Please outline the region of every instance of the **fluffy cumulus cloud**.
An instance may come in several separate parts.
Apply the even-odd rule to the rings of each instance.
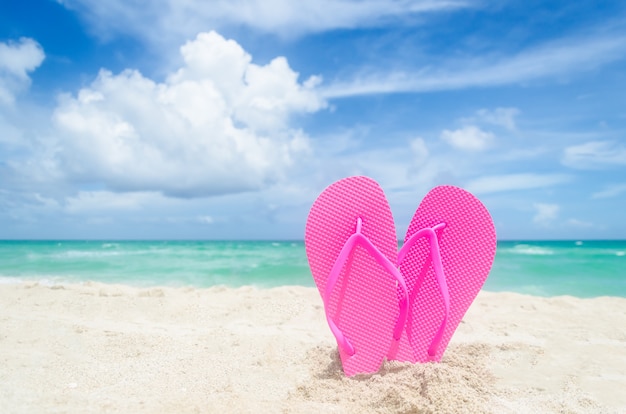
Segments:
[[[562,163],[568,167],[580,169],[600,169],[619,166],[626,166],[626,147],[613,141],[592,141],[583,144],[567,147],[564,151]]]
[[[477,127],[472,125],[471,125],[455,130],[444,130],[441,134],[441,139],[448,143],[453,147],[460,150],[475,152],[485,150],[491,145],[495,138],[494,134],[490,132],[484,131]]]
[[[13,104],[15,96],[18,93],[30,84],[30,80],[29,73],[33,71],[40,66],[45,57],[44,51],[36,41],[28,38],[22,38],[16,42],[0,42],[0,104]]]
[[[157,82],[134,70],[127,70],[117,75],[103,69],[95,81],[75,95],[63,95],[53,117],[58,133],[58,146],[55,154],[59,167],[70,180],[103,185],[111,191],[157,191],[170,196],[186,197],[203,196],[253,190],[280,178],[293,163],[309,151],[308,138],[303,132],[290,126],[290,118],[295,114],[319,111],[326,104],[315,91],[320,79],[313,77],[301,82],[284,57],[279,57],[262,66],[252,63],[252,58],[234,41],[225,39],[215,32],[200,34],[181,48],[184,65],[161,82]]]

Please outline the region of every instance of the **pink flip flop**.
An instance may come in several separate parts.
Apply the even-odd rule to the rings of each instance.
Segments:
[[[325,189],[313,204],[306,223],[305,241],[306,251],[313,277],[323,300],[328,324],[337,341],[343,368],[346,375],[374,373],[378,371],[393,342],[399,341],[405,326],[408,311],[406,284],[396,265],[397,243],[394,223],[390,207],[380,186],[372,179],[365,177],[350,177],[336,182]]]
[[[439,186],[430,191],[421,202],[408,228],[403,247],[398,254],[398,262],[409,292],[409,313],[405,329],[399,342],[395,342],[388,355],[389,359],[414,362],[440,361],[447,346],[458,325],[483,285],[489,273],[496,252],[496,236],[494,224],[486,208],[476,197],[462,189],[451,186]],[[399,291],[398,295],[401,299],[404,294]]]

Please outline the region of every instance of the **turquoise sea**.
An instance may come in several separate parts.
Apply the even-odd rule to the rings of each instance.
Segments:
[[[107,283],[121,283],[139,286],[154,286],[158,285],[207,287],[216,285],[273,287],[283,285],[296,285],[313,286],[302,241],[28,241],[0,241],[0,283],[13,283],[24,280],[38,281],[43,283],[80,282],[90,280]],[[499,241],[494,267],[484,288],[490,291],[510,291],[543,296],[568,295],[580,297],[613,296],[626,297],[626,241]]]

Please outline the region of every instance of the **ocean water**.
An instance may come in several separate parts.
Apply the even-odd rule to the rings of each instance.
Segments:
[[[184,286],[207,287],[217,285],[237,286],[248,285],[267,287],[286,285],[314,286],[306,258],[303,241],[30,241],[0,241],[0,283],[13,283],[24,280],[38,281],[44,283],[81,282],[90,280],[107,283],[121,283],[139,286]],[[613,296],[626,297],[626,241],[500,241],[492,270],[484,289],[491,291],[509,291],[544,296],[569,295],[580,297]]]

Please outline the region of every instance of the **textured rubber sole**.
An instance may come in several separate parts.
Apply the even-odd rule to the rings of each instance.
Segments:
[[[389,350],[393,340],[393,328],[399,316],[396,280],[362,247],[357,246],[344,267],[326,305],[331,318],[354,347],[354,354],[350,355],[339,345],[340,356],[345,374],[350,376],[377,372]],[[313,204],[306,223],[305,238],[306,251],[312,274],[321,296],[324,297],[329,274],[342,248],[350,236],[355,233],[358,218],[362,219],[362,232],[386,258],[396,264],[397,244],[394,222],[390,208],[382,189],[374,180],[366,177],[350,177],[332,184],[324,190]]]
[[[409,251],[400,268],[409,292],[409,314],[405,329],[397,348],[390,352],[390,359],[414,362],[440,361],[445,350],[457,327],[486,280],[492,265],[496,250],[496,232],[491,216],[483,204],[469,192],[453,186],[439,186],[430,191],[421,202],[408,228],[405,241],[421,229],[445,222],[445,228],[439,233],[439,243],[442,262],[450,298],[450,312],[442,339],[434,355],[428,355],[428,349],[443,320],[445,309],[440,288],[436,280],[430,256],[430,248],[427,240],[423,239],[416,243]]]

